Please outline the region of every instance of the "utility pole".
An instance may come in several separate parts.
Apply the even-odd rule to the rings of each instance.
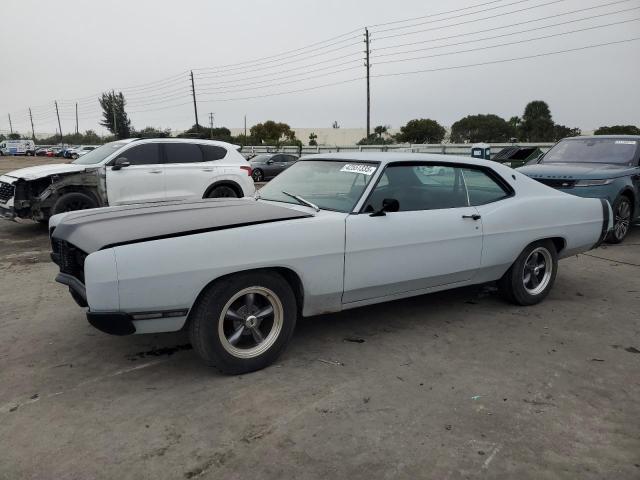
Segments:
[[[370,37],[368,29],[369,28],[365,28],[366,60],[365,66],[366,68],[366,85],[367,93],[366,91],[367,107],[367,125],[366,129],[367,137],[368,139],[370,135]]]
[[[199,129],[198,116],[196,98],[195,90],[194,81],[193,71],[190,71],[191,84],[192,88],[192,92],[194,108],[195,116],[196,128],[196,130],[199,134]]]
[[[8,114],[9,123],[10,127],[10,133],[13,135],[12,123],[10,114]]]
[[[32,129],[32,138],[35,143],[36,140],[34,128],[32,113],[31,109],[29,106],[29,111],[30,121]]]
[[[112,103],[113,119],[114,133],[115,139],[118,139],[116,113],[116,101],[115,92],[116,91],[112,90]]]
[[[76,123],[76,128],[75,130],[77,135],[79,133],[78,116],[78,104],[76,101],[75,105],[75,109]]]
[[[60,137],[60,142],[62,146],[63,140],[62,131],[61,126],[59,112],[57,101],[54,101],[55,105],[56,113],[58,122]]]
[[[209,114],[210,132],[210,136],[212,140],[213,138],[213,132],[214,118],[214,114],[215,113],[211,112]]]
[[[244,135],[246,141],[247,133],[247,122],[246,113],[244,116]]]

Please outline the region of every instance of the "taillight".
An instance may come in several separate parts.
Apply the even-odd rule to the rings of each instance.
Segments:
[[[247,171],[248,176],[252,176],[252,167],[250,166],[241,166],[240,169]]]

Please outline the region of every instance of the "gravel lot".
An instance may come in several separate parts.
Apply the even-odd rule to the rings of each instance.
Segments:
[[[0,222],[0,387],[0,479],[165,479],[399,478],[640,479],[640,229],[636,229],[622,246],[610,246],[562,261],[555,288],[544,304],[527,308],[508,306],[488,288],[468,288],[299,321],[292,345],[276,365],[262,371],[238,377],[224,377],[200,364],[183,333],[114,338],[93,329],[63,287],[53,281],[57,269],[48,259],[47,230],[37,224]],[[16,163],[33,163],[42,159],[0,159],[0,172],[16,168]]]

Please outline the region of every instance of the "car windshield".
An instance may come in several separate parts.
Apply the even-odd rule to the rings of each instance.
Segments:
[[[307,160],[297,162],[278,176],[259,191],[260,199],[296,204],[300,203],[285,192],[301,197],[323,209],[342,212],[351,212],[372,178],[379,164],[373,162],[341,161],[318,160]]]
[[[90,151],[86,154],[80,157],[72,162],[73,164],[88,165],[97,164],[101,162],[114,152],[127,144],[128,143],[122,142],[111,142],[94,149]]]
[[[621,164],[629,164],[633,161],[638,145],[638,141],[632,140],[609,138],[598,139],[588,138],[581,139],[580,138],[563,140],[553,147],[542,159],[542,163],[598,163]]]

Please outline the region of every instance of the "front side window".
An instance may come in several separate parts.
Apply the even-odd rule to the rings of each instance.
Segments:
[[[379,164],[372,162],[313,160],[306,160],[294,163],[261,189],[259,195],[261,199],[293,204],[299,203],[283,192],[298,195],[324,209],[343,212],[351,212],[376,172]]]
[[[463,169],[464,179],[469,199],[470,206],[478,206],[500,200],[509,196],[508,192],[485,172],[481,170],[473,169]]]
[[[391,164],[387,168],[366,203],[364,212],[372,212],[381,209],[384,199],[396,199],[399,204],[399,211],[412,211],[467,207],[467,195],[461,170],[450,166],[431,165],[427,166],[403,165],[395,165]]]
[[[203,156],[199,145],[187,143],[167,143],[164,144],[166,159],[167,164],[189,163],[197,163],[203,161]]]
[[[131,165],[144,165],[161,164],[159,144],[155,143],[144,144],[138,145],[122,153],[121,157],[127,158]],[[90,153],[80,158],[84,158],[92,154]],[[99,149],[94,150],[98,151]]]

